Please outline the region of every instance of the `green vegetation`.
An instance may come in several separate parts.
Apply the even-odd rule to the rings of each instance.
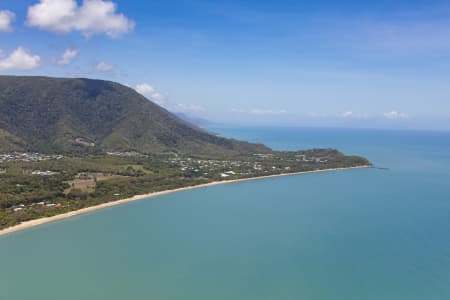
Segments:
[[[100,154],[109,151],[135,151],[148,154],[176,153],[180,155],[193,155],[207,157],[232,156],[271,151],[266,146],[222,138],[209,133],[181,119],[143,97],[132,89],[114,82],[85,79],[71,79],[40,77],[28,77],[0,76],[0,153],[13,151],[70,154],[71,155]]]
[[[30,161],[29,155],[18,155],[19,159],[13,158],[5,159],[0,162],[0,228],[12,226],[24,221],[58,214],[98,204],[142,194],[217,181],[323,169],[361,166],[370,164],[365,158],[351,156],[346,156],[330,148],[296,152],[274,152],[218,159],[203,159],[196,157],[185,157],[174,155],[145,155],[125,153],[115,153],[115,155],[90,155],[82,157],[47,158],[40,161]]]

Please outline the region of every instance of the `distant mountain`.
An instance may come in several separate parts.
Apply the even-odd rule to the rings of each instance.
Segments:
[[[110,151],[135,151],[152,154],[173,153],[204,156],[215,156],[248,154],[258,152],[269,152],[270,149],[262,145],[217,137],[178,117],[147,99],[132,89],[114,82],[100,80],[32,77],[0,76],[0,152],[19,151],[33,151],[47,153],[90,153]]]
[[[180,112],[175,112],[174,114],[181,119],[202,128],[206,128],[206,127],[214,125],[215,123],[209,120],[202,118],[190,115],[191,114],[188,114]]]

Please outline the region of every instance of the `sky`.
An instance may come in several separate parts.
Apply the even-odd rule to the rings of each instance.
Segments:
[[[381,128],[450,129],[450,1],[420,0],[376,0],[258,1],[172,0],[144,1],[132,0],[0,0],[0,74],[96,78],[116,81],[129,86],[167,109],[224,124]]]

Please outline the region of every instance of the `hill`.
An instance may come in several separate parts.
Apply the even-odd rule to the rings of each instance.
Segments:
[[[130,88],[117,83],[102,80],[35,77],[0,76],[0,152],[19,151],[32,151],[46,153],[99,153],[109,151],[134,151],[150,154],[175,153],[187,155],[210,156],[226,156],[270,152],[271,150],[264,146],[215,136],[165,110]]]

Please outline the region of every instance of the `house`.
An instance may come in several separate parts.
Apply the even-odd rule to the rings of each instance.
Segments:
[[[32,175],[46,176],[50,176],[58,174],[58,172],[46,171],[34,170],[32,173]]]

